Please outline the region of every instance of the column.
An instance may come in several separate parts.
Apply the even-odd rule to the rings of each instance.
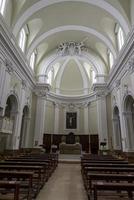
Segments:
[[[47,94],[50,89],[50,85],[46,83],[38,83],[36,84],[35,93],[37,97],[36,114],[35,128],[34,141],[34,146],[38,146],[42,144],[43,144],[44,125],[45,119],[45,114],[46,102]]]
[[[98,98],[97,102],[98,120],[98,130],[99,138],[99,142],[105,142],[107,143],[106,148],[108,148],[108,138],[107,123],[107,119],[106,104],[106,97],[104,96],[102,96]]]
[[[45,109],[46,101],[43,97],[39,96],[37,98],[36,114],[35,128],[34,143],[35,146],[39,146],[39,145],[43,144],[43,139],[44,129],[45,113]]]
[[[134,141],[134,137],[133,130],[134,132],[133,128],[132,113],[133,112],[126,112],[124,113],[125,119],[126,133],[127,138],[126,136],[127,148],[128,151],[133,151],[134,150],[134,146],[133,141]]]
[[[120,126],[120,122],[119,117],[115,117],[112,119],[113,123],[113,140],[114,138],[113,144],[114,142],[113,146],[115,150],[121,150],[122,148],[121,133]]]
[[[27,148],[29,147],[29,138],[30,140],[29,135],[30,123],[30,119],[32,118],[29,117],[27,117],[25,118],[26,122],[26,131],[24,141],[24,147]]]
[[[55,111],[54,124],[54,134],[59,134],[59,106],[56,102],[54,105],[55,105]]]
[[[88,106],[87,104],[84,108],[84,132],[85,134],[89,134],[89,119],[88,110]]]
[[[22,86],[21,90],[19,94],[19,99],[20,107],[18,104],[19,108],[18,107],[19,111],[19,114],[17,115],[16,122],[16,127],[14,135],[13,144],[14,142],[13,147],[14,149],[18,149],[19,148],[20,140],[21,129],[22,123],[23,111],[25,99],[25,91],[24,86],[22,81]]]

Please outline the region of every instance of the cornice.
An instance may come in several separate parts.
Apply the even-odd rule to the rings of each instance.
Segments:
[[[80,95],[74,96],[58,95],[54,93],[50,92],[49,92],[47,96],[47,99],[54,102],[62,104],[70,104],[68,105],[73,104],[78,104],[78,103],[83,105],[84,104],[88,102],[89,103],[96,100],[96,94],[94,93],[88,95],[78,96]]]
[[[21,51],[18,46],[15,38],[10,29],[6,24],[4,21],[2,16],[0,16],[0,39],[1,53],[4,55],[5,59],[11,60],[8,62],[12,62],[13,68],[14,66],[14,71],[20,75],[22,79],[27,80],[27,81],[32,88],[34,87],[36,82],[35,81],[34,75],[31,70],[26,59]]]

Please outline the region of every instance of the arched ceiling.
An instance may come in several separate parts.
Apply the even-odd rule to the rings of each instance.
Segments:
[[[44,69],[48,70],[47,67],[50,68],[50,66],[59,61],[61,67],[63,63],[64,58],[54,55],[58,46],[62,43],[73,42],[78,42],[76,43],[84,42],[85,46],[89,49],[89,54],[82,55],[82,59],[76,58],[72,56],[73,62],[72,60],[71,65],[75,62],[78,66],[81,62],[81,68],[84,62],[91,63],[96,67],[98,66],[98,72],[102,74],[108,74],[109,69],[108,58],[108,51],[111,51],[115,59],[118,54],[117,43],[115,33],[115,27],[118,23],[122,28],[126,37],[129,32],[131,27],[130,4],[132,0],[28,0],[13,0],[12,11],[12,22],[11,26],[14,36],[18,39],[21,28],[27,25],[29,32],[25,55],[29,61],[31,55],[34,50],[37,52],[36,59],[35,73],[38,75],[47,72]],[[67,60],[68,58],[64,59]]]

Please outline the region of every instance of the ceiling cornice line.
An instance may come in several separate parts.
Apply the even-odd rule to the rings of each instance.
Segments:
[[[103,0],[99,1],[101,0],[71,0],[71,2],[78,2],[87,3],[98,7],[106,11],[112,15],[122,27],[126,35],[127,35],[130,29],[130,25],[128,20],[124,19],[126,18],[122,16],[122,15],[117,9],[107,2]],[[54,4],[64,2],[70,2],[70,0],[41,0],[34,4],[26,10],[18,20],[14,27],[13,32],[13,33],[16,37],[18,33],[21,28],[26,22],[34,13],[39,11],[41,9]]]
[[[42,41],[48,37],[53,35],[57,33],[59,33],[65,31],[79,31],[86,32],[95,36],[101,40],[110,50],[112,53],[115,59],[116,57],[116,51],[113,46],[112,42],[106,37],[102,34],[94,29],[88,27],[75,25],[67,25],[65,26],[60,26],[56,28],[52,29],[47,32],[43,33],[42,35],[38,36],[38,38],[34,40],[34,41],[31,45],[28,51],[27,56],[28,60],[30,57],[30,56],[35,48],[37,48],[37,47]]]

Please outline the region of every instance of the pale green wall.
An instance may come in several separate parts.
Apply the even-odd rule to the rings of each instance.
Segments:
[[[131,12],[131,24],[134,25],[134,0],[131,0],[131,4],[130,8]]]
[[[65,71],[64,69],[63,75],[61,81],[60,89],[64,91],[60,92],[63,94],[72,94],[70,95],[77,94],[82,94],[82,91],[79,91],[83,89],[83,82],[81,74],[77,65],[72,59],[66,66]]]
[[[44,121],[45,119],[44,128],[44,133],[47,133],[50,134],[48,133],[53,134],[54,132],[54,106],[52,102],[48,102],[47,100],[46,105],[45,113],[45,117]]]
[[[89,133],[92,134],[98,134],[98,126],[97,111],[97,106],[96,102],[91,102],[89,106]]]
[[[11,26],[12,18],[12,0],[7,0],[5,9],[4,13],[4,17],[6,22],[9,26]]]

